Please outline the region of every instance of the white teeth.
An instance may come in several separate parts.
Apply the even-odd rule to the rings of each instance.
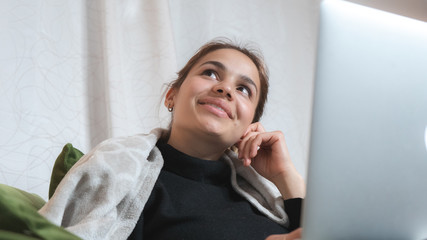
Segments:
[[[224,111],[225,110],[220,107],[216,105],[212,104],[206,104],[212,106],[220,110]]]

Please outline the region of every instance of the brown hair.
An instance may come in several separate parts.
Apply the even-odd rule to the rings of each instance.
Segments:
[[[190,71],[197,62],[203,57],[209,53],[221,49],[233,49],[239,51],[244,54],[251,59],[257,68],[259,74],[260,84],[260,95],[258,103],[255,112],[254,117],[252,122],[256,122],[260,120],[264,110],[264,106],[267,100],[269,84],[268,82],[269,80],[268,68],[265,64],[262,54],[258,50],[252,49],[247,46],[244,46],[232,43],[230,40],[225,39],[221,40],[214,40],[203,45],[196,53],[178,73],[178,78],[174,81],[169,84],[169,88],[179,89]]]

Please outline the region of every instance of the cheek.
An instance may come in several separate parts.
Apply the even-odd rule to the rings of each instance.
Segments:
[[[182,89],[186,96],[195,96],[205,91],[209,88],[209,82],[203,81],[204,80],[197,77],[191,77],[187,79],[186,79],[181,86],[181,90]]]
[[[197,84],[193,84],[193,81],[190,79],[186,79],[181,85],[177,95],[176,94],[175,102],[178,104],[184,104],[184,105],[196,94],[198,90],[197,88],[198,88]]]
[[[251,106],[253,105],[247,105],[241,104],[237,109],[238,114],[239,118],[239,121],[235,123],[234,129],[236,130],[236,134],[238,135],[238,139],[236,139],[236,141],[244,134],[249,126],[252,122],[255,110],[254,111],[254,107]]]
[[[195,108],[197,104],[197,99],[201,94],[205,94],[209,89],[209,85],[197,78],[187,78],[180,87],[179,91],[174,100],[176,105],[175,115],[181,115],[185,118],[193,113]]]
[[[246,126],[248,126],[251,124],[254,117],[256,106],[256,105],[251,102],[247,102],[247,103],[240,104],[238,108],[238,113],[240,117],[240,121]]]

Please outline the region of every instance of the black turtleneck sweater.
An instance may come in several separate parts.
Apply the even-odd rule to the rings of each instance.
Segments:
[[[286,233],[300,226],[301,199],[292,199],[284,201],[286,211],[289,217],[291,226],[287,229],[274,222],[262,214],[232,188],[231,183],[231,170],[228,164],[223,161],[212,161],[195,158],[178,151],[168,144],[157,143],[164,159],[164,165],[157,180],[138,222],[129,239],[160,240],[166,239],[205,240],[215,239],[234,240],[242,239],[247,240],[253,239],[258,240],[265,239],[268,235]]]

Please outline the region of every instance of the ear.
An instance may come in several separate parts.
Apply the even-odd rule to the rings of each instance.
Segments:
[[[172,108],[173,106],[174,98],[177,92],[177,90],[173,88],[171,88],[167,91],[165,99],[164,104],[168,109],[172,103]]]

